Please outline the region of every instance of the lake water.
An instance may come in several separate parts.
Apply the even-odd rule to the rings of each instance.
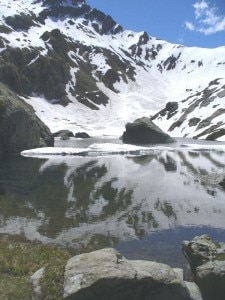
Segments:
[[[218,183],[225,177],[225,152],[221,150],[193,150],[176,148],[172,150],[161,150],[149,155],[139,156],[112,155],[95,157],[57,156],[43,159],[13,156],[0,162],[0,233],[2,238],[11,237],[49,244],[75,248],[78,253],[99,249],[105,247],[114,247],[121,251],[126,257],[134,259],[148,259],[167,263],[175,267],[182,267],[187,270],[187,263],[180,249],[181,241],[192,239],[195,235],[208,234],[214,239],[225,242],[225,191]],[[58,141],[57,145],[63,146],[86,147],[94,140],[73,140],[66,142]],[[122,143],[119,140],[113,142]]]

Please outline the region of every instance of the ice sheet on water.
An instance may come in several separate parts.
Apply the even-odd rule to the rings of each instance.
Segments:
[[[25,156],[40,157],[52,156],[57,155],[61,156],[68,155],[73,155],[92,156],[109,155],[113,154],[140,155],[150,154],[151,153],[160,150],[165,149],[169,150],[173,148],[160,146],[158,147],[147,147],[125,144],[121,144],[105,143],[101,144],[95,143],[86,148],[72,148],[52,147],[40,148],[22,151],[21,155]]]
[[[218,150],[225,151],[225,143],[217,144],[190,144],[186,143],[176,144],[166,146],[160,145],[144,146],[140,146],[128,144],[103,143],[102,143],[95,143],[85,148],[57,147],[53,147],[39,148],[28,150],[21,152],[21,155],[28,157],[40,157],[63,156],[69,155],[72,156],[100,156],[120,154],[127,155],[145,155],[150,154],[154,152],[165,150],[188,150],[201,151]]]

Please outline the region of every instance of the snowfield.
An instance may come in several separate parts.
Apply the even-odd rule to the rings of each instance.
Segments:
[[[192,99],[197,97],[208,86],[210,82],[221,77],[220,86],[224,85],[225,71],[225,46],[214,49],[205,49],[173,44],[158,39],[154,37],[146,37],[146,32],[133,32],[129,30],[122,30],[117,33],[109,34],[103,34],[96,31],[94,25],[102,26],[98,20],[85,19],[84,15],[73,17],[67,15],[56,18],[47,16],[44,22],[33,25],[26,31],[14,30],[9,34],[1,32],[1,37],[7,40],[7,44],[4,40],[5,48],[0,48],[1,52],[10,47],[24,49],[39,48],[39,56],[48,56],[51,47],[49,40],[45,41],[40,37],[46,32],[50,32],[54,29],[59,29],[62,34],[67,37],[68,41],[89,47],[89,52],[69,51],[68,55],[75,65],[82,61],[92,66],[93,71],[92,75],[97,82],[98,89],[109,98],[108,105],[98,104],[98,110],[93,110],[80,102],[75,94],[71,92],[71,88],[76,86],[78,68],[73,66],[70,70],[71,77],[66,87],[66,93],[70,102],[67,106],[57,105],[58,99],[45,100],[44,95],[33,94],[22,98],[33,107],[38,117],[54,132],[64,129],[70,130],[74,133],[85,130],[90,136],[109,135],[121,135],[124,129],[125,124],[143,116],[152,116],[165,107],[166,102],[180,102],[180,113],[189,106]],[[42,6],[42,1],[12,1],[2,0],[0,4],[0,23],[5,24],[5,17],[21,14],[29,14],[33,12],[36,16],[49,6]],[[120,71],[116,70],[118,78],[113,84],[113,89],[108,87],[96,74],[104,75],[113,68],[112,64],[104,54],[104,49],[113,53],[121,63],[125,63],[135,71],[133,80],[124,75]],[[199,115],[203,118],[211,115],[215,108],[215,105],[224,108],[224,97],[217,99],[199,113],[197,108],[187,119],[187,124],[189,119]],[[202,131],[195,132],[196,128],[185,125],[171,132],[171,136],[181,136],[192,137]],[[165,118],[156,120],[157,125],[167,132],[172,123],[176,121],[177,116],[169,120]],[[216,124],[221,121],[220,128],[224,128],[224,114],[215,120]],[[67,2],[63,5],[70,6],[72,2]],[[28,63],[33,64],[38,57]],[[181,102],[189,97],[189,102]],[[219,140],[225,140],[224,136]],[[113,29],[118,28],[116,24]]]

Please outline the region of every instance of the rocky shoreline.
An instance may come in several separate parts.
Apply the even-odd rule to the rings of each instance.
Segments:
[[[49,129],[35,114],[34,110],[11,90],[6,86],[0,82],[0,157],[6,155],[14,153],[19,153],[23,150],[27,149],[31,149],[37,147],[43,147],[54,146],[54,138],[51,133]]]
[[[69,259],[65,265],[64,276],[64,286],[63,299],[86,300],[101,300],[105,299],[110,300],[116,299],[121,300],[141,300],[139,299],[149,300],[223,300],[225,293],[225,244],[214,243],[208,236],[204,235],[199,237],[195,237],[192,241],[184,241],[182,244],[182,249],[191,267],[194,277],[194,282],[188,282],[183,279],[183,269],[172,268],[165,264],[150,261],[138,260],[128,260],[116,250],[112,248],[101,249],[90,253],[79,254]],[[30,279],[33,284],[35,295],[35,299],[42,299],[41,288],[40,282],[45,270],[42,268],[35,273]]]
[[[185,256],[189,262],[192,271],[194,275],[194,280],[201,290],[202,296],[204,300],[224,300],[225,294],[225,244],[221,243],[216,243],[211,240],[207,235],[202,235],[204,236],[196,237],[191,241],[183,241],[182,248]]]

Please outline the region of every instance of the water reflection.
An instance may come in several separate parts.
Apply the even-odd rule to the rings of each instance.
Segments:
[[[92,249],[134,239],[142,239],[150,233],[183,226],[209,226],[225,229],[225,192],[218,183],[225,177],[224,167],[225,153],[220,151],[211,151],[205,152],[181,150],[165,151],[147,156],[135,157],[118,156],[91,158],[92,157],[52,158],[48,160],[17,157],[13,157],[9,160],[1,161],[0,170],[0,234],[19,234],[30,240],[36,240],[46,243],[56,243],[62,245],[72,245],[77,248]]]

